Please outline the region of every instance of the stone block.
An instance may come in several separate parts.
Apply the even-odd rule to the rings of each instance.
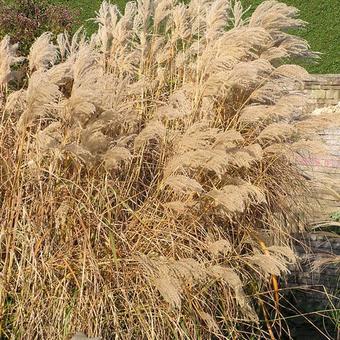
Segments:
[[[334,92],[334,99],[337,99],[339,102],[340,98],[340,86],[338,90],[333,90]]]
[[[321,99],[325,99],[326,97],[326,91],[324,90],[318,89],[320,90],[311,90],[311,96],[314,98]]]
[[[338,92],[332,89],[328,89],[330,90],[326,90],[325,95],[326,93],[326,99],[334,99],[337,93]]]
[[[310,92],[310,90],[316,90],[321,89],[321,85],[318,83],[312,83],[310,84],[305,84],[304,88],[306,88],[304,89],[308,91],[306,92]]]
[[[320,89],[327,90],[333,90],[335,86],[336,85],[330,84],[322,84],[321,86],[320,84]]]

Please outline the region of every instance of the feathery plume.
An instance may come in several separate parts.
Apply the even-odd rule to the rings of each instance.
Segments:
[[[138,134],[139,135],[135,138],[134,145],[135,149],[140,149],[144,144],[152,139],[156,138],[162,139],[165,137],[166,131],[164,125],[160,122],[156,120],[151,122]]]
[[[295,130],[292,126],[292,125],[285,123],[272,123],[263,129],[259,135],[257,139],[261,142],[272,142],[285,140],[290,137],[292,136],[295,131]]]
[[[31,72],[39,70],[44,70],[51,66],[56,62],[57,58],[57,49],[55,45],[51,43],[52,34],[48,32],[44,32],[40,37],[38,37],[35,41],[31,47],[28,58],[29,62],[29,69]]]
[[[26,92],[26,109],[20,117],[18,124],[19,129],[23,129],[36,118],[41,117],[45,115],[52,114],[59,96],[60,96],[60,92],[58,86],[50,82],[48,78],[46,73],[38,71],[32,74],[29,80],[28,86]]]
[[[260,204],[266,202],[266,199],[264,194],[260,189],[253,185],[248,183],[242,183],[239,185],[227,185],[218,190],[219,189],[214,189],[206,194],[210,197],[214,199],[215,205],[220,206],[229,213],[238,213],[242,212],[246,209],[246,205],[253,203]]]
[[[186,176],[182,175],[175,175],[167,178],[164,182],[165,185],[169,186],[175,191],[186,194],[191,193],[201,193],[203,190],[202,186],[195,180]]]
[[[220,254],[226,254],[231,251],[232,247],[229,241],[225,239],[221,239],[213,242],[209,242],[207,245],[207,249],[212,255],[217,256]]]
[[[6,85],[11,79],[12,75],[11,66],[17,63],[21,62],[26,58],[17,56],[18,44],[10,45],[10,38],[7,34],[0,42],[0,89]]]
[[[113,147],[115,148],[111,148],[105,153],[104,157],[105,167],[108,169],[116,169],[120,164],[121,163],[126,161],[130,159],[132,156],[130,152],[127,148],[121,147]]]

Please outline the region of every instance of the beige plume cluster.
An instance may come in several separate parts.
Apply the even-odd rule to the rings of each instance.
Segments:
[[[2,266],[0,310],[4,311],[2,328],[26,338],[62,339],[80,329],[89,334],[107,339],[142,339],[247,338],[247,332],[266,336],[267,328],[258,322],[257,306],[263,305],[262,294],[272,297],[269,276],[287,272],[287,265],[295,259],[290,249],[290,232],[303,227],[308,184],[294,164],[294,153],[314,148],[302,87],[303,81],[310,77],[302,67],[282,64],[284,59],[315,56],[305,40],[287,33],[287,29],[302,27],[305,23],[297,18],[298,10],[273,0],[264,1],[248,19],[239,1],[217,0],[192,0],[186,4],[170,0],[140,0],[127,3],[124,14],[113,4],[104,1],[97,14],[98,31],[88,38],[81,29],[72,37],[65,33],[54,39],[50,33],[44,33],[32,46],[26,59],[16,57],[16,46],[11,46],[7,37],[0,43],[0,84],[3,100],[1,106],[0,176],[1,232]],[[12,66],[20,62],[27,63],[27,72],[23,88],[15,89],[11,82]],[[268,251],[264,253],[258,242],[266,239]]]

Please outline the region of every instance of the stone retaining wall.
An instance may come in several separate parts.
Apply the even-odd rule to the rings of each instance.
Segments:
[[[330,292],[335,292],[340,289],[340,274],[339,257],[336,261],[314,267],[315,263],[322,259],[334,259],[338,256],[340,256],[340,236],[336,234],[314,233],[306,233],[304,234],[296,235],[295,251],[299,258],[299,262],[291,268],[292,272],[289,278],[289,286],[301,286],[305,285],[310,287],[317,286]]]
[[[305,83],[305,92],[311,97],[310,106],[311,110],[317,108],[329,106],[337,104],[340,100],[340,74],[329,74],[317,75],[313,75],[313,80],[307,81]]]
[[[327,154],[314,156],[310,158],[304,158],[304,162],[300,165],[304,172],[318,184],[315,190],[315,195],[318,201],[315,211],[315,215],[310,218],[313,223],[322,220],[329,220],[331,214],[340,211],[340,129],[332,126],[321,132],[320,136],[327,148]],[[316,109],[333,106],[340,102],[340,74],[328,74],[324,75],[313,75],[313,80],[306,81],[304,91],[310,97],[308,110],[314,111]],[[340,119],[340,109],[339,112],[339,121]]]
[[[336,319],[332,319],[340,309],[340,298],[339,294],[340,286],[340,270],[339,261],[340,249],[340,236],[335,234],[307,233],[294,235],[296,239],[295,246],[295,251],[299,258],[298,263],[290,268],[291,272],[284,284],[285,289],[284,291],[283,308],[285,315],[292,317],[290,324],[292,339],[313,339],[328,340],[335,339],[340,340],[340,328],[336,328]],[[326,258],[332,258],[334,262],[315,267],[315,261]]]
[[[286,289],[286,296],[290,302],[286,308],[291,309],[291,304],[297,307],[300,313],[307,315],[300,318],[292,317],[292,334],[294,339],[340,339],[340,328],[336,329],[328,314],[323,317],[320,311],[329,309],[340,310],[340,266],[339,262],[340,250],[340,236],[336,234],[312,232],[294,235],[296,240],[294,247],[299,259],[297,264],[291,267],[291,273],[285,281],[283,285]],[[307,163],[300,163],[301,168],[307,175],[318,183],[315,193],[319,203],[315,216],[311,216],[310,221],[330,220],[330,213],[340,210],[340,129],[331,127],[320,134],[328,149],[328,154],[316,156],[303,160]],[[336,105],[340,100],[340,74],[336,75],[315,75],[314,80],[305,83],[305,92],[310,98],[308,110],[314,111],[316,109]],[[326,258],[331,258],[335,261],[319,266],[314,266],[318,261]],[[315,326],[324,333],[315,332]],[[309,331],[314,331],[314,334]]]

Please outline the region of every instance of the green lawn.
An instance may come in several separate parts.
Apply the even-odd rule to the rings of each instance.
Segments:
[[[68,5],[73,8],[80,10],[80,20],[88,30],[93,31],[95,26],[89,21],[86,22],[87,19],[95,17],[95,13],[99,8],[103,0],[48,0],[48,2],[55,4],[59,3],[60,4]],[[111,2],[118,5],[121,11],[125,10],[124,9],[125,5],[128,1],[124,0],[111,0]]]
[[[282,2],[300,9],[300,18],[310,23],[307,27],[297,33],[308,41],[311,47],[315,51],[322,52],[321,60],[316,65],[303,65],[312,73],[340,73],[340,0],[281,0]],[[252,6],[253,9],[264,0],[242,0],[245,6]]]
[[[323,53],[320,61],[316,64],[308,64],[304,65],[311,73],[340,73],[340,0],[282,0],[287,4],[292,5],[300,9],[301,13],[301,18],[309,23],[306,29],[298,32],[298,34],[305,38],[310,44],[312,49]],[[57,2],[68,4],[72,7],[80,9],[81,13],[81,21],[83,22],[87,19],[93,17],[95,12],[100,6],[101,0],[57,0]],[[264,0],[243,0],[244,6],[252,6],[253,9]],[[115,2],[122,9],[124,8],[125,0],[116,0]],[[88,22],[86,26],[89,30],[93,30],[93,24]]]
[[[300,9],[301,13],[301,18],[310,23],[305,29],[297,33],[306,39],[310,44],[312,49],[323,53],[320,61],[316,64],[303,64],[311,73],[340,73],[340,0],[280,0],[286,3],[294,6]],[[100,6],[101,0],[46,0],[52,3],[63,3],[80,10],[80,20],[89,32],[93,31],[95,27],[93,23],[85,20],[94,17],[96,12]],[[251,6],[253,9],[264,0],[242,0],[245,7]],[[112,2],[117,4],[122,11],[127,0],[112,0]]]

